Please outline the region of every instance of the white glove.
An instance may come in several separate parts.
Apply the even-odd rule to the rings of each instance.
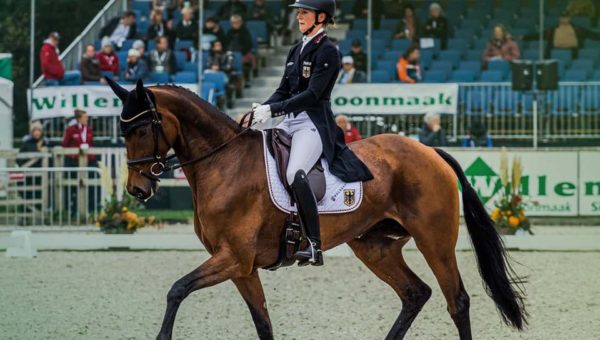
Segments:
[[[256,103],[252,103],[252,107],[251,111],[253,111],[258,107],[262,105],[263,104],[258,103],[254,102]]]
[[[254,121],[258,124],[262,123],[266,121],[271,118],[272,118],[270,105],[261,105],[253,109],[254,115]]]

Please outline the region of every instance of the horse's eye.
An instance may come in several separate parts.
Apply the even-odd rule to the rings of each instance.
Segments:
[[[146,128],[142,128],[138,130],[138,135],[139,137],[143,137],[147,134],[147,130]]]

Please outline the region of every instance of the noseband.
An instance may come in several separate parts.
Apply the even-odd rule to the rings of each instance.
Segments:
[[[242,123],[249,114],[251,116],[247,126],[233,137],[221,144],[211,149],[200,156],[182,163],[168,165],[167,162],[178,156],[175,154],[165,157],[160,156],[159,143],[159,134],[167,145],[171,148],[166,139],[162,125],[161,114],[157,111],[154,103],[146,91],[146,98],[149,104],[150,108],[137,114],[131,118],[126,118],[120,117],[120,121],[124,123],[130,123],[149,113],[153,116],[148,124],[152,124],[153,142],[153,155],[136,159],[128,160],[127,163],[129,169],[138,173],[154,182],[160,182],[159,178],[164,172],[176,169],[194,163],[198,162],[209,157],[219,151],[226,146],[232,141],[250,129],[252,125],[253,112],[248,112],[242,119]],[[152,163],[148,172],[139,168],[138,165],[148,163]]]

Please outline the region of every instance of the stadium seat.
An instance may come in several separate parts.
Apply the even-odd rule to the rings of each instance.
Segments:
[[[426,72],[423,79],[425,83],[442,83],[446,82],[447,78],[447,72],[443,70],[430,70]]]
[[[123,51],[127,51],[132,48],[132,46],[135,40],[133,39],[128,39],[124,41],[122,46],[121,49]]]
[[[380,71],[390,72],[394,74],[397,73],[396,70],[396,66],[397,62],[389,60],[382,60],[377,62],[377,65],[376,70],[382,70]]]
[[[148,29],[150,24],[149,25],[149,21],[146,19],[137,19],[136,21],[137,31],[140,32],[147,32]]]
[[[197,83],[198,81],[197,73],[191,72],[181,71],[183,72],[178,72],[172,77],[173,81],[174,82],[179,84],[180,83],[188,84],[189,83]]]
[[[420,64],[423,69],[428,69],[430,66],[433,60],[433,51],[429,49],[425,49],[420,51]]]
[[[345,39],[338,42],[338,46],[339,50],[342,54],[343,55],[347,55],[350,53],[351,47],[351,41],[347,39]]]
[[[587,47],[580,50],[579,49],[578,56],[581,59],[597,60],[600,59],[600,49],[596,48],[587,48]]]
[[[397,29],[399,21],[398,19],[382,19],[380,23],[380,29],[384,29],[394,31]]]
[[[169,74],[165,73],[161,73],[153,72],[149,74],[148,78],[148,82],[153,83],[159,83],[157,84],[164,83],[168,83],[169,81]]]
[[[448,40],[448,49],[451,50],[455,50],[460,52],[461,54],[468,49],[468,40],[464,38],[453,38]]]
[[[376,29],[378,30],[373,30],[372,34],[374,39],[384,39],[389,41],[392,38],[393,30],[385,29]]]
[[[387,71],[379,70],[373,70],[371,73],[371,82],[374,83],[389,83],[393,80],[392,79],[391,75],[396,73],[391,73]]]
[[[457,71],[453,71],[451,75],[449,81],[453,82],[463,83],[474,82],[476,77],[476,73],[470,70],[455,70]]]
[[[481,50],[468,50],[465,54],[465,60],[475,61],[476,60],[480,61],[482,59],[482,55],[483,51]]]
[[[561,85],[558,90],[550,92],[551,102],[551,114],[559,115],[577,113],[577,103],[579,99],[579,86],[565,86]]]
[[[376,39],[372,39],[371,46],[374,57],[378,58],[380,57],[386,52],[385,47],[389,40]]]
[[[208,82],[203,82],[202,85],[201,92],[200,90],[201,96],[202,98],[214,105],[216,104],[216,96],[214,95],[215,91],[215,87],[214,83]]]
[[[511,115],[517,113],[519,104],[522,96],[520,92],[510,90],[506,90],[503,89],[498,91],[494,94],[493,104],[493,108],[494,114],[501,115]]]
[[[482,82],[501,82],[503,79],[503,75],[501,71],[493,70],[487,70],[482,72],[479,80]]]
[[[492,60],[488,62],[487,70],[496,70],[501,72],[504,79],[507,76],[510,71],[510,63],[506,61],[502,60]]]
[[[582,91],[581,106],[581,110],[580,110],[582,114],[600,114],[600,87],[596,86],[585,86]]]
[[[570,65],[572,58],[572,53],[570,49],[553,49],[551,52],[551,59],[555,59],[563,62],[566,66]]]
[[[226,77],[224,73],[220,72],[221,73],[204,73],[203,76],[203,81],[214,83],[215,87],[215,94],[217,97],[221,96],[225,94],[225,87]]]
[[[186,62],[187,57],[185,52],[181,51],[174,51],[176,62],[178,69],[183,69]]]
[[[452,50],[448,49],[448,50],[441,51],[438,55],[438,61],[447,61],[451,63],[452,64],[452,68],[456,68],[458,65],[461,59],[461,52],[457,50]]]
[[[600,69],[596,69],[598,70],[594,70],[592,74],[591,79],[593,81],[600,81]]]
[[[590,72],[586,70],[575,69],[571,69],[567,71],[566,71],[565,75],[563,78],[564,81],[580,82],[585,81],[587,80]]]
[[[486,114],[490,112],[489,108],[492,98],[492,91],[484,91],[472,89],[466,93],[466,105],[465,112],[468,114]]]
[[[384,51],[383,58],[383,60],[396,62],[400,59],[401,55],[405,52],[397,50],[396,50],[393,50],[389,51]]]
[[[147,42],[146,51],[151,51],[155,49],[156,48],[156,44],[155,40],[148,40]]]
[[[130,7],[132,10],[139,11],[140,14],[144,16],[148,16],[151,6],[152,2],[150,1],[137,0],[132,2]]]
[[[528,50],[524,50],[521,55],[521,58],[525,60],[530,60],[534,61],[539,60],[539,50],[535,49],[526,49]]]
[[[368,25],[367,19],[361,18],[357,19],[354,19],[352,22],[352,29],[355,30],[362,30],[366,31],[367,29],[367,23]]]
[[[435,60],[437,61],[433,61],[430,67],[430,70],[439,70],[443,71],[447,74],[451,72],[453,68],[454,64],[450,61],[440,60]]]
[[[594,61],[591,59],[584,59],[580,57],[580,59],[577,59],[573,61],[570,67],[571,70],[578,70],[585,71],[588,75],[592,73],[594,68]]]
[[[460,70],[468,70],[474,72],[477,77],[480,75],[481,71],[481,62],[479,61],[468,60],[466,61],[461,61],[458,68]]]
[[[105,77],[106,77],[112,80],[113,78],[114,80],[114,76],[115,76],[113,72],[111,71],[101,71],[102,76]]]
[[[247,22],[246,21],[246,25],[253,37],[258,44],[269,44],[270,41],[268,33],[267,26],[265,21],[258,21],[252,20]]]
[[[191,40],[180,40],[178,39],[175,43],[175,50],[178,51],[188,49],[192,47],[193,45],[193,41]]]
[[[188,62],[186,61],[183,66],[182,71],[189,72],[193,72],[197,74],[198,72],[198,63],[196,62]]]
[[[412,43],[412,41],[405,39],[396,39],[392,41],[391,49],[394,51],[400,51],[402,54]]]

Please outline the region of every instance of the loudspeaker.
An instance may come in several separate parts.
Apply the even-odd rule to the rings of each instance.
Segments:
[[[545,60],[537,63],[536,66],[536,74],[537,90],[558,90],[558,62],[555,60]]]
[[[533,80],[533,63],[528,60],[514,60],[511,62],[512,82],[512,87],[513,91],[528,91],[532,90]]]

